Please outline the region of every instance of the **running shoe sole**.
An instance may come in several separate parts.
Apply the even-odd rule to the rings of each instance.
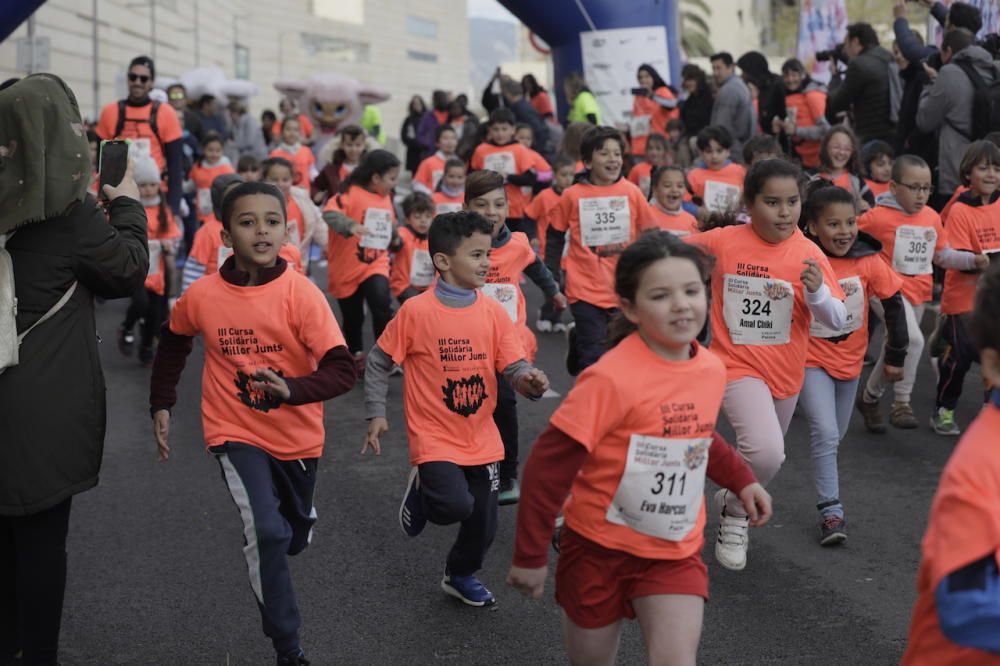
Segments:
[[[490,601],[480,602],[474,601],[466,598],[456,589],[449,584],[446,580],[442,580],[441,585],[441,589],[447,594],[459,600],[467,605],[474,607],[483,607],[495,605],[497,600],[493,597]]]

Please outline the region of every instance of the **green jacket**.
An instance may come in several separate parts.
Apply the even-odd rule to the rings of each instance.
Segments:
[[[600,111],[596,99],[592,93],[586,90],[579,93],[573,101],[567,118],[569,122],[589,122],[587,116],[590,115],[595,115],[597,125],[601,125],[602,121]]]
[[[369,135],[374,137],[380,145],[386,144],[386,135],[382,123],[381,111],[376,106],[370,105],[366,105],[360,122],[362,127]]]

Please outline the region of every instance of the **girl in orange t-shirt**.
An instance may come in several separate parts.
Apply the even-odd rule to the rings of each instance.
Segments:
[[[444,164],[443,173],[431,198],[435,205],[435,215],[460,211],[464,203],[464,199],[466,175],[466,164],[457,158],[450,158]]]
[[[831,128],[822,139],[819,154],[820,166],[814,175],[827,180],[853,194],[859,211],[867,210],[875,205],[874,198],[863,177],[861,167],[860,151],[857,138],[851,129],[840,124]]]
[[[695,217],[683,209],[683,199],[687,189],[687,185],[683,169],[676,166],[664,166],[656,169],[653,173],[653,179],[651,183],[650,204],[649,208],[651,219],[657,227],[678,236],[685,236],[698,232],[698,223]]]
[[[656,70],[648,64],[641,64],[637,72],[637,84],[644,92],[640,95],[634,95],[629,135],[633,154],[646,154],[648,141],[654,134],[666,137],[668,133],[666,125],[672,119],[680,117],[677,97]]]
[[[300,124],[298,118],[287,118],[284,122],[281,133],[281,142],[275,149],[270,152],[269,157],[281,157],[292,163],[294,174],[293,185],[304,188],[309,189],[311,183],[318,174],[315,164],[315,156],[310,148],[300,143]]]
[[[863,155],[863,162],[862,166],[865,174],[865,183],[874,198],[890,191],[890,185],[894,154],[892,146],[884,141],[877,140],[867,143]]]
[[[668,653],[674,663],[695,664],[708,588],[707,570],[701,558],[705,520],[704,485],[706,476],[739,496],[755,525],[763,525],[771,515],[771,499],[737,452],[714,432],[727,374],[722,361],[695,341],[706,320],[711,262],[704,252],[663,231],[649,231],[624,250],[617,265],[615,287],[623,310],[613,323],[612,348],[582,374],[533,447],[524,472],[524,495],[518,512],[514,558],[506,581],[527,596],[540,598],[547,575],[547,551],[557,513],[565,504],[554,593],[562,609],[565,645],[571,663],[615,663],[622,618],[640,617],[650,663],[662,663]]]
[[[140,363],[149,368],[153,358],[153,344],[167,315],[170,290],[174,283],[176,270],[175,259],[178,240],[182,235],[160,190],[161,177],[154,161],[150,157],[137,160],[134,169],[134,177],[139,188],[140,200],[145,209],[148,229],[149,263],[148,273],[143,285],[133,295],[124,320],[118,331],[119,348],[127,356],[131,355],[134,344],[134,326],[141,321],[140,340],[138,355]]]
[[[458,144],[458,135],[455,129],[450,125],[443,125],[436,130],[436,143],[437,151],[420,162],[412,180],[412,185],[415,191],[421,191],[429,194],[436,190],[444,174],[447,161],[456,157],[456,151]]]
[[[326,205],[323,217],[331,227],[328,250],[328,291],[338,302],[343,319],[343,328],[348,347],[358,360],[359,368],[363,368],[363,346],[364,304],[368,306],[372,319],[372,328],[375,339],[379,337],[392,316],[391,308],[389,252],[399,250],[401,242],[395,226],[395,210],[392,199],[401,164],[392,153],[379,149],[368,153],[350,176],[346,192],[330,198]]]
[[[567,301],[553,275],[534,251],[526,235],[520,232],[512,232],[506,226],[508,203],[503,176],[495,171],[483,170],[472,173],[466,181],[464,209],[478,213],[487,219],[493,225],[489,272],[482,290],[484,294],[501,304],[513,323],[525,350],[527,361],[533,362],[537,348],[537,341],[527,325],[526,302],[519,283],[522,273],[536,284],[557,311],[567,308]],[[497,373],[498,399],[493,416],[504,444],[504,458],[500,463],[500,484],[499,503],[503,505],[516,503],[519,497],[518,470],[518,420],[515,390]]]
[[[869,297],[878,298],[882,304],[888,337],[883,374],[891,381],[901,378],[909,341],[902,294],[902,279],[879,255],[881,243],[858,229],[853,196],[843,188],[822,184],[810,194],[803,216],[806,233],[827,255],[846,296],[847,317],[843,328],[834,330],[816,323],[811,326],[804,382],[799,401],[809,424],[814,481],[820,514],[820,544],[827,547],[847,540],[843,506],[840,499],[837,454],[840,441],[846,433],[852,415],[868,339]]]
[[[684,240],[704,247],[717,258],[712,279],[712,350],[727,364],[727,383],[723,408],[737,435],[737,446],[762,484],[771,482],[784,460],[784,439],[803,383],[811,320],[838,331],[847,319],[843,292],[825,254],[798,229],[801,208],[800,169],[787,161],[772,158],[752,165],[744,184],[744,201],[751,218],[749,224],[722,227],[690,236]],[[748,543],[746,514],[737,497],[723,489],[715,495],[716,509],[721,515],[715,558],[725,567],[737,571],[745,568]]]
[[[204,155],[202,159],[192,167],[189,176],[195,187],[196,218],[202,220],[212,214],[212,207],[211,186],[215,178],[220,175],[234,173],[233,167],[228,159],[223,154],[223,140],[217,133],[211,132],[204,139],[202,144]]]
[[[660,134],[651,134],[645,144],[645,160],[634,166],[628,173],[628,179],[640,188],[644,196],[649,197],[651,193],[651,175],[656,168],[667,165],[669,161],[670,146],[666,137]]]

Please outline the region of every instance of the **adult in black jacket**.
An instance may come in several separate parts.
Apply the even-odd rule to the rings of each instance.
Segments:
[[[411,99],[408,108],[408,113],[401,127],[400,136],[406,147],[405,169],[414,174],[422,158],[424,150],[417,138],[418,127],[427,109],[423,98],[415,94]]]
[[[17,307],[15,322],[19,334],[39,320],[75,284],[72,295],[62,308],[26,335],[19,351],[19,362],[0,374],[0,664],[22,651],[22,664],[56,664],[66,569],[65,544],[72,496],[96,486],[101,463],[106,420],[105,385],[98,354],[93,297],[117,298],[129,295],[142,285],[147,273],[146,217],[130,169],[117,189],[109,187],[110,221],[87,190],[90,172],[88,146],[75,97],[60,79],[44,73],[26,78],[0,94],[0,234],[7,234],[6,249],[12,261]]]
[[[936,133],[932,132],[927,133],[918,131],[916,120],[921,93],[930,80],[921,62],[911,62],[905,59],[897,44],[893,44],[893,55],[898,67],[903,86],[895,137],[892,143],[895,155],[914,154],[923,158],[934,173],[937,163],[938,150]],[[921,43],[922,39],[918,34],[914,34],[914,41]]]
[[[738,59],[736,64],[740,67],[744,79],[748,84],[752,84],[757,90],[758,108],[758,121],[760,130],[768,134],[773,134],[773,121],[774,117],[785,118],[785,105],[784,84],[781,76],[770,71],[767,60],[764,55],[756,51],[751,51],[744,54]]]
[[[875,139],[891,142],[895,131],[894,124],[890,119],[890,66],[893,62],[891,53],[879,45],[879,40],[872,26],[866,23],[855,23],[848,26],[842,54],[848,61],[847,73],[842,77],[836,73],[831,80],[827,102],[826,116],[831,124],[840,124],[839,114],[850,111],[852,118],[852,126],[862,146]]]
[[[682,80],[682,86],[687,95],[681,106],[681,118],[684,128],[684,134],[688,137],[695,137],[703,129],[709,125],[714,101],[714,96],[708,83],[706,73],[698,65],[688,64],[683,67],[681,72]]]

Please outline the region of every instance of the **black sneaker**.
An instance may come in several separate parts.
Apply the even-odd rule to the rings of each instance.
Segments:
[[[277,666],[309,666],[311,662],[305,658],[304,652],[300,648],[284,655],[277,655]]]
[[[518,479],[511,479],[501,480],[499,488],[498,503],[501,506],[518,504],[520,496],[520,485]]]
[[[427,520],[424,514],[420,492],[419,468],[415,466],[411,468],[408,479],[406,491],[399,510],[399,523],[405,534],[412,537],[419,535],[426,525]]]
[[[841,517],[833,515],[823,519],[820,525],[820,546],[832,546],[841,544],[847,541],[846,525],[846,521]]]
[[[555,528],[551,540],[551,545],[553,549],[557,554],[560,553],[560,547],[561,535],[564,525],[564,516],[560,513],[555,520]]]
[[[143,346],[145,345],[139,347],[138,354],[138,359],[141,365],[145,367],[151,367],[154,359],[154,352],[152,346]]]
[[[575,377],[581,372],[579,356],[576,343],[577,339],[575,327],[567,331],[567,335],[568,347],[566,355],[566,367],[567,371],[570,375]]]
[[[133,331],[130,329],[126,329],[124,325],[120,325],[117,331],[117,337],[118,347],[120,351],[124,356],[129,357],[132,355],[134,347],[135,337]]]

